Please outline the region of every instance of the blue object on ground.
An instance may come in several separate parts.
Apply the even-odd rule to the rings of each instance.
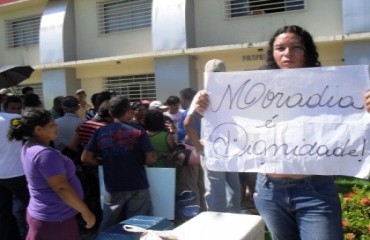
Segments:
[[[133,217],[123,221],[99,233],[96,240],[139,240],[141,233],[133,233],[127,232],[123,229],[123,225],[132,225],[140,227],[145,229],[156,230],[171,230],[174,228],[174,224],[166,218],[153,216],[145,216],[140,215]]]
[[[184,206],[184,207],[180,209],[181,215],[182,216],[184,220],[186,220],[190,219],[194,217],[200,213],[200,206],[198,205],[190,205],[188,206]]]
[[[176,198],[176,220],[182,222],[186,221],[192,218],[200,213],[200,206],[196,204],[196,200],[197,198],[196,194],[192,191],[183,191],[183,192],[179,194]]]

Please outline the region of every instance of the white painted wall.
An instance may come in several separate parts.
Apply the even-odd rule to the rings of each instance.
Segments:
[[[258,42],[267,41],[275,30],[283,25],[290,24],[297,24],[305,28],[315,37],[342,34],[342,12],[341,1],[337,0],[307,0],[307,10],[300,11],[251,16],[228,20],[224,19],[224,0],[194,0],[196,41],[197,47]],[[96,1],[86,0],[75,0],[76,36],[77,60],[81,60],[151,52],[152,44],[151,29],[138,30],[104,36],[98,36],[97,29],[97,18]],[[154,73],[154,59],[149,57],[139,59],[125,60],[118,64],[113,60],[108,62],[91,65],[76,65],[76,78],[81,80],[81,87],[85,89],[89,96],[98,91],[104,90],[103,81],[105,77],[150,73]],[[198,84],[198,88],[202,88],[203,82],[203,69],[206,62],[214,58],[219,58],[225,61],[228,71],[235,71],[255,69],[262,65],[264,61],[243,62],[243,55],[254,54],[258,53],[256,48],[247,48],[234,51],[222,51],[198,54],[195,58],[196,71],[196,80]],[[6,43],[0,43],[0,65],[11,64],[22,64],[39,65],[39,46],[34,46],[16,49],[6,49]],[[343,65],[343,42],[336,42],[318,43],[319,57],[324,66]],[[33,6],[16,7],[8,11],[0,11],[0,22],[11,19],[38,14],[42,14],[47,0],[42,1],[38,0]],[[31,78],[23,83],[34,83],[41,82],[41,70],[34,72]],[[0,39],[4,39],[4,24],[0,24]]]
[[[300,25],[308,30],[314,37],[319,36],[329,36],[342,33],[342,20],[341,1],[335,0],[328,0],[322,1],[318,4],[317,0],[307,0],[307,10],[300,11],[250,16],[234,19],[224,19],[224,0],[194,0],[195,17],[196,47],[202,47],[209,46],[267,41],[275,30],[283,25],[290,24],[295,24]],[[108,35],[103,36],[99,36],[97,30],[97,18],[96,1],[86,0],[75,1],[76,35],[77,60],[81,60],[140,53],[152,52],[152,44],[151,29],[136,30]],[[39,64],[39,46],[33,46],[15,49],[6,49],[5,43],[0,44],[0,65],[16,63],[36,65]],[[38,14],[42,14],[46,1],[34,6],[29,6],[9,11],[1,12],[0,17],[0,21]],[[0,24],[0,38],[5,33],[4,24]]]
[[[338,0],[327,0],[323,1],[313,0],[306,0],[307,4],[307,10],[249,16],[232,19],[224,19],[224,4],[225,0],[194,0],[195,8],[195,25],[196,47],[233,44],[240,43],[247,43],[267,41],[274,32],[279,28],[285,25],[299,25],[309,31],[314,37],[319,36],[329,36],[342,33],[342,1]]]
[[[133,60],[131,61],[123,61],[118,64],[114,61],[107,63],[103,64],[99,64],[91,66],[81,67],[77,68],[76,77],[81,80],[81,86],[86,92],[89,97],[94,93],[104,90],[104,79],[108,77],[143,74],[154,73],[154,66],[152,60]]]
[[[30,46],[17,48],[13,48],[9,49],[7,48],[5,32],[6,32],[5,21],[8,20],[13,20],[25,17],[30,17],[43,14],[42,13],[45,5],[43,3],[33,6],[29,6],[21,8],[17,8],[11,11],[0,11],[0,64],[1,65],[21,64],[26,65],[36,65],[40,63],[39,58],[39,46],[37,45]]]
[[[150,52],[152,48],[151,28],[130,31],[100,36],[98,35],[97,10],[96,1],[86,0],[75,0],[76,36],[77,60],[80,60],[105,57]]]

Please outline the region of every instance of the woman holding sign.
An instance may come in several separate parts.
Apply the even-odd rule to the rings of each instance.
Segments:
[[[257,209],[264,220],[274,240],[292,240],[301,239],[332,240],[343,239],[343,234],[341,220],[341,208],[339,199],[334,180],[332,176],[281,174],[268,174],[258,173],[254,199]],[[261,69],[283,69],[313,67],[321,67],[316,47],[310,34],[299,26],[290,25],[282,27],[276,31],[269,42],[266,63]],[[195,99],[195,110],[201,115],[208,106],[208,94],[204,91],[200,91]]]

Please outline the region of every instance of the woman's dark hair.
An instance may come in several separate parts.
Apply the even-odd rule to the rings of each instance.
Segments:
[[[145,118],[145,128],[150,131],[160,131],[164,130],[165,124],[165,122],[163,113],[155,110],[149,110]]]
[[[22,112],[22,117],[11,120],[10,128],[8,134],[8,139],[11,140],[15,139],[16,140],[21,140],[30,138],[33,136],[33,132],[36,126],[44,126],[54,119],[53,118],[50,112],[46,110],[39,108],[27,108]]]
[[[277,30],[272,37],[269,42],[268,46],[266,64],[259,69],[279,69],[279,68],[274,59],[273,52],[273,45],[275,41],[276,37],[283,33],[291,33],[295,34],[300,37],[305,50],[305,67],[320,67],[321,63],[317,60],[319,56],[317,52],[316,46],[311,35],[307,31],[300,27],[295,25],[288,25],[290,26],[285,26]]]

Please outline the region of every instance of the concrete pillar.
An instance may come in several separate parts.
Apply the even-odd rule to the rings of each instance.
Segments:
[[[195,46],[194,21],[194,11],[193,0],[153,0],[152,11],[152,43],[154,51],[172,50],[190,48]]]
[[[194,58],[191,56],[178,56],[174,57],[170,57],[156,58],[155,61],[156,94],[158,100],[163,101],[170,95],[178,95],[179,91],[185,88],[192,87],[196,89],[197,86],[196,81],[195,67]]]
[[[61,69],[48,70],[42,71],[43,87],[43,92],[45,107],[46,109],[50,109],[52,106],[53,99],[58,96],[65,96],[70,95],[74,96],[77,89],[81,88],[80,82],[74,77],[76,76],[74,68],[59,68]]]
[[[342,0],[343,32],[347,34],[363,33],[370,32],[370,17],[369,13],[370,9],[370,1],[366,0]],[[345,65],[370,64],[370,40],[361,41],[344,42],[344,53]]]
[[[76,60],[75,27],[74,4],[74,0],[49,0],[41,18],[40,35],[40,60],[41,64],[61,63]],[[59,68],[61,69],[49,70],[44,70],[42,73],[43,93],[45,105],[47,109],[51,108],[52,102],[55,97],[58,96],[74,95],[74,91],[80,87],[81,83],[76,77],[75,69],[71,68]]]

